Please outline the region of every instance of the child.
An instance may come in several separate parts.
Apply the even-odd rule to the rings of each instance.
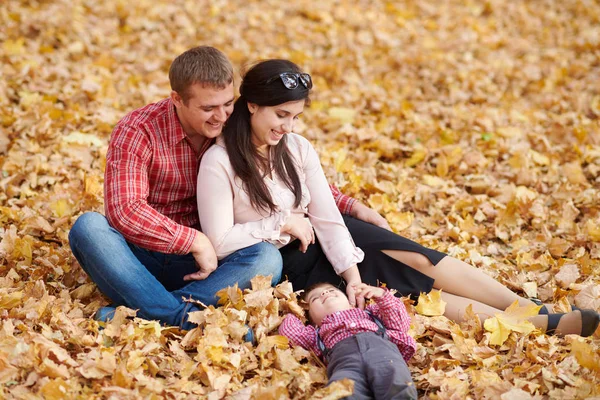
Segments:
[[[279,333],[287,337],[292,343],[313,351],[328,362],[327,371],[330,383],[347,377],[355,382],[352,399],[417,399],[417,393],[405,360],[409,360],[415,352],[416,346],[415,340],[407,334],[410,322],[404,303],[385,288],[369,286],[363,283],[355,286],[356,297],[374,299],[376,304],[367,306],[365,310],[352,307],[344,293],[329,283],[318,283],[306,289],[302,298],[308,305],[308,318],[312,325],[306,326],[293,314],[287,314],[279,328]]]

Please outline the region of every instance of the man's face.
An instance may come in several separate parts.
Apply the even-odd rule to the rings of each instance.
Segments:
[[[219,136],[222,131],[224,124],[233,110],[234,95],[233,82],[226,87],[222,89],[211,86],[204,86],[200,83],[196,83],[191,86],[189,90],[190,96],[186,105],[178,93],[173,91],[171,97],[177,109],[177,114],[185,132],[191,138],[196,136],[200,136],[211,139]]]
[[[308,304],[310,318],[315,325],[320,326],[323,320],[326,316],[338,311],[348,310],[352,308],[346,295],[338,289],[331,285],[326,285],[315,288],[306,295],[306,301]]]

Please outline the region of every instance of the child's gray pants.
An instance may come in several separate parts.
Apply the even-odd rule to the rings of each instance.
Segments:
[[[366,332],[357,334],[336,344],[329,354],[327,372],[329,379],[329,383],[345,378],[349,378],[355,382],[353,395],[346,399],[374,399],[378,400],[399,399],[417,399],[417,391],[406,363],[396,345],[373,332]]]

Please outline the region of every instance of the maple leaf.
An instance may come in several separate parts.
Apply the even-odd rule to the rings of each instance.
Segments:
[[[491,333],[490,344],[495,345],[502,345],[508,338],[511,332],[518,332],[526,335],[536,329],[534,325],[526,319],[538,315],[541,306],[532,305],[524,307],[519,307],[517,300],[503,312],[485,320],[484,325],[485,330]]]
[[[584,309],[600,310],[600,285],[596,284],[585,286],[575,297],[574,301],[577,306]]]
[[[442,300],[441,296],[442,290],[433,290],[427,294],[421,293],[419,297],[417,305],[414,309],[420,314],[430,316],[440,316],[444,314],[445,310],[446,302]]]
[[[600,372],[600,354],[594,350],[594,349],[591,345],[580,340],[575,339],[575,340],[571,342],[571,354],[574,355],[577,361],[582,367],[587,368],[593,371]]]

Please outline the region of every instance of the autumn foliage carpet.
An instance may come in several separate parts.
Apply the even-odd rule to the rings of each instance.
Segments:
[[[132,317],[133,311],[121,308],[116,318],[102,330],[92,316],[107,301],[90,282],[70,253],[66,234],[81,212],[103,209],[102,185],[107,141],[114,123],[130,110],[168,95],[167,69],[174,56],[194,45],[209,44],[222,49],[238,67],[263,57],[291,58],[312,74],[315,84],[312,106],[302,118],[299,131],[315,143],[330,181],[384,214],[397,232],[475,265],[519,293],[558,303],[565,311],[570,303],[600,311],[600,5],[592,0],[532,1],[384,1],[380,0],[260,1],[4,0],[0,12],[0,398],[219,399],[339,398],[347,386],[324,388],[325,373],[320,363],[303,349],[293,349],[275,332],[283,314],[299,308],[289,283],[274,289],[260,278],[246,294],[234,288],[222,294],[225,306],[193,315],[202,328],[184,332]],[[585,339],[575,336],[560,338],[509,325],[501,342],[471,314],[459,325],[410,305],[418,351],[409,366],[422,399],[580,399],[600,397],[600,335]],[[255,329],[260,343],[254,347],[242,342],[246,322]]]

